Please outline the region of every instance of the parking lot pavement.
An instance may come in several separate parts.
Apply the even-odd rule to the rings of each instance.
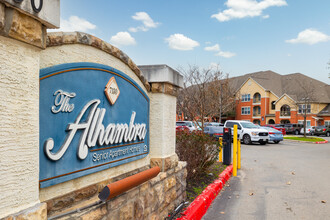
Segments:
[[[223,219],[277,219],[329,219],[330,213],[330,143],[324,144],[313,144],[284,141],[279,144],[255,145],[242,145],[242,169],[238,171],[238,176],[231,178],[227,187],[216,198],[203,218],[204,220]],[[330,138],[324,137],[329,140]]]

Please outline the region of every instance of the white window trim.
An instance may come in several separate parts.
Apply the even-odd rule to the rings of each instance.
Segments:
[[[241,107],[241,115],[251,115],[251,110],[250,106],[245,106],[247,107]],[[248,114],[243,114],[242,112],[243,108],[248,108],[250,113]]]

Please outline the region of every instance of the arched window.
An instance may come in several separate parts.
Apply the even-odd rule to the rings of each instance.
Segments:
[[[275,124],[275,121],[272,119],[271,118],[268,122],[268,124]]]
[[[253,103],[260,103],[261,101],[261,97],[260,93],[255,93],[253,97]]]
[[[271,109],[274,110],[275,110],[275,102],[277,101],[273,101],[272,103],[271,101]]]
[[[260,106],[254,106],[253,109],[253,116],[260,116],[261,112],[261,110]]]
[[[280,109],[280,116],[290,116],[291,115],[290,110],[290,106],[286,105],[283,105]]]

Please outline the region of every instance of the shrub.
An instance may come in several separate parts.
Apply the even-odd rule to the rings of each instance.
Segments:
[[[181,132],[177,132],[176,139],[176,152],[178,156],[181,161],[187,161],[187,170],[188,174],[187,179],[192,180],[196,179],[205,173],[206,169],[216,162],[218,157],[219,149],[219,145],[218,141],[208,135],[207,135],[202,132],[194,132],[190,133],[190,132],[183,131]]]

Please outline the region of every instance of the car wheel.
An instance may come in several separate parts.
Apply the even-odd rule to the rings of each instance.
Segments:
[[[326,135],[328,137],[330,137],[330,132],[327,132]]]
[[[275,144],[277,144],[281,141],[274,141]]]
[[[299,131],[297,130],[295,130],[295,135],[299,135]]]
[[[243,137],[243,143],[247,145],[251,144],[251,139],[249,135],[247,134],[246,133]]]

